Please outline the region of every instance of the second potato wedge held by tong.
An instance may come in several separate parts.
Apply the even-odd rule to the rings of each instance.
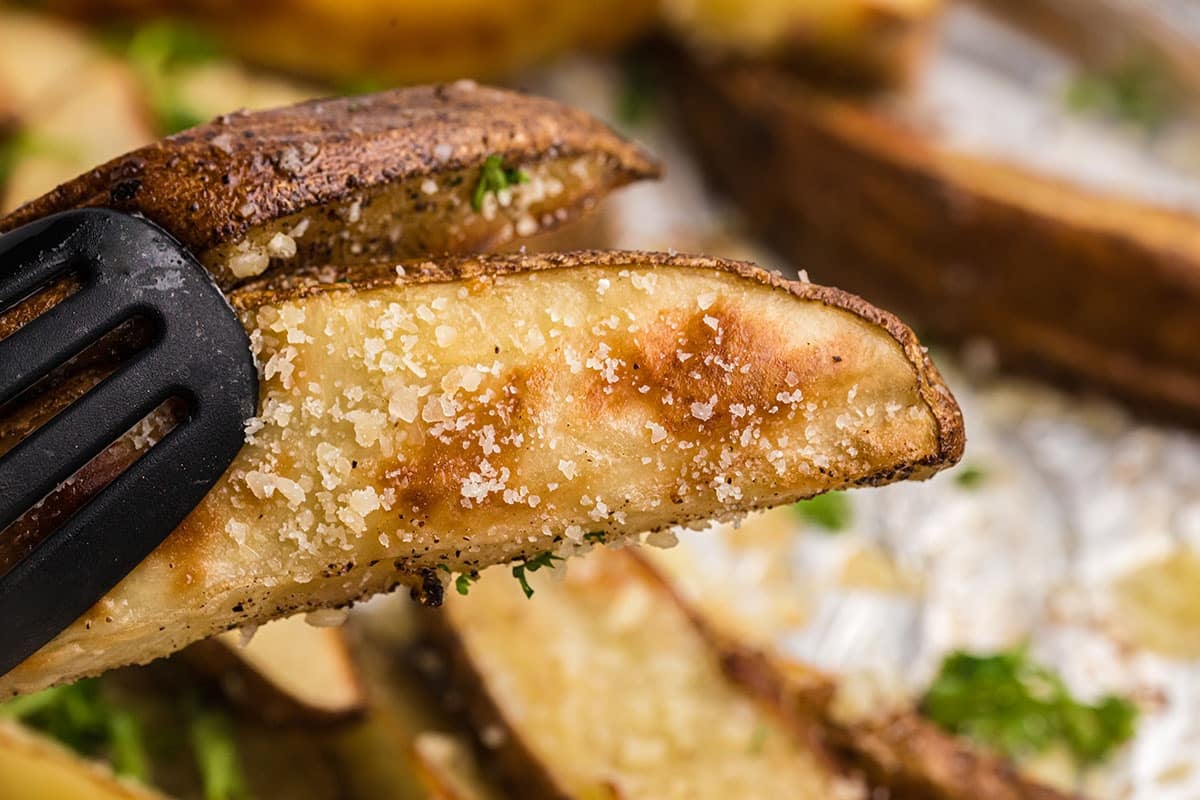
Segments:
[[[0,681],[2,697],[160,657],[218,632],[312,609],[338,606],[405,585],[437,604],[452,573],[467,581],[488,565],[564,557],[603,541],[789,502],[828,490],[930,475],[960,458],[964,437],[959,409],[911,331],[889,314],[839,290],[785,281],[745,263],[660,254],[602,253],[393,261],[413,249],[460,250],[528,233],[511,215],[521,187],[479,189],[496,154],[506,169],[562,169],[559,191],[523,197],[566,217],[608,189],[654,170],[653,163],[597,122],[555,104],[477,86],[408,90],[355,101],[328,101],[214,123],[113,162],[0,221],[0,227],[70,205],[115,204],[165,224],[223,280],[250,337],[261,371],[259,414],[247,425],[247,444],[219,484],[155,553],[82,619]],[[229,255],[265,245],[309,218],[310,228],[270,276],[249,284],[229,266]],[[310,167],[289,175],[223,138],[222,125],[276,154],[320,142]],[[458,172],[457,204],[426,205],[424,184]],[[450,152],[442,173],[427,156]],[[240,174],[250,182],[222,183],[225,174]],[[118,457],[95,469],[121,469]],[[357,152],[342,137],[365,141]]]
[[[368,96],[320,100],[267,111],[227,115],[108,162],[0,219],[0,232],[65,209],[99,205],[142,214],[166,229],[195,254],[225,289],[263,273],[267,268],[319,263],[340,266],[437,254],[480,252],[555,227],[578,216],[608,192],[639,179],[657,177],[659,168],[649,155],[589,115],[553,101],[462,81],[456,84],[398,90]],[[479,194],[482,167],[509,171],[512,185]]]

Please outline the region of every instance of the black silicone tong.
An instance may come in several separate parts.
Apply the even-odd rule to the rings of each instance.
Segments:
[[[0,456],[0,552],[14,523],[164,402],[174,398],[187,408],[176,426],[129,467],[53,529],[0,576],[0,675],[8,672],[76,620],[158,546],[218,480],[243,444],[243,422],[256,412],[257,376],[245,331],[220,290],[193,256],[163,230],[144,220],[108,210],[95,209],[68,212],[43,219],[0,237],[0,314],[7,313],[60,277],[74,273],[83,283],[77,291],[0,341],[0,410],[108,333],[135,317],[150,325],[149,343],[122,364],[111,375]]]

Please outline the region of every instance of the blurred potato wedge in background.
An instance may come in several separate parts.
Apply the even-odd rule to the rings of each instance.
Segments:
[[[530,797],[698,798],[703,797],[855,797],[883,795],[898,800],[1065,800],[1068,796],[1023,777],[1008,763],[943,732],[908,708],[805,666],[781,661],[720,630],[641,554],[605,549],[571,565],[565,577],[529,577],[536,596],[529,601],[502,575],[490,572],[463,597],[450,597],[442,613],[423,612],[418,617],[444,661],[453,708],[464,711],[506,787]]]
[[[760,65],[712,69],[695,61],[675,73],[674,92],[685,130],[714,183],[739,202],[749,224],[800,267],[898,310],[930,335],[952,341],[986,340],[1006,367],[1104,391],[1136,408],[1194,425],[1200,424],[1200,355],[1193,344],[1200,338],[1200,224],[1193,215],[1103,194],[1013,166],[959,153],[874,107],[819,91],[778,69]]]
[[[725,677],[718,658],[663,587],[645,578],[623,552],[598,551],[571,566],[564,579],[530,577],[538,596],[530,602],[507,576],[491,572],[471,588],[469,596],[450,598],[442,613],[424,615],[433,640],[441,645],[455,692],[465,698],[465,708],[510,794],[537,800],[556,798],[624,798],[628,800],[699,800],[709,798],[864,798],[866,793],[851,777],[840,775],[819,742],[792,734],[776,709],[760,704]]]
[[[706,58],[721,56],[769,61],[804,69],[809,74],[829,79],[872,85],[901,83],[919,67],[923,51],[935,25],[944,0],[750,0],[662,0],[664,15],[670,27]]]
[[[408,84],[470,77],[485,79],[501,77],[556,56],[583,49],[612,49],[652,27],[657,15],[656,0],[599,0],[583,3],[530,0],[487,2],[480,0],[408,0],[400,4],[386,0],[303,0],[293,3],[242,4],[225,0],[101,0],[56,0],[47,5],[83,18],[109,21],[119,14],[142,22],[156,15],[182,17],[207,27],[233,51],[248,62],[319,78],[361,83]]]
[[[53,739],[43,736],[14,723],[0,720],[0,797],[16,800],[78,800],[83,797],[92,800],[167,800],[166,796],[135,781],[119,778],[105,764],[83,758]]]

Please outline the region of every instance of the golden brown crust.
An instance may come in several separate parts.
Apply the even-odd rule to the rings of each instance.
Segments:
[[[103,206],[141,214],[162,225],[206,263],[226,288],[242,276],[207,254],[243,241],[254,231],[307,212],[338,215],[335,225],[348,231],[363,210],[389,190],[403,190],[405,207],[415,216],[451,214],[424,191],[424,178],[454,177],[469,198],[481,166],[490,155],[499,155],[504,164],[525,166],[587,157],[595,164],[574,193],[564,192],[561,215],[552,199],[537,209],[552,227],[614,187],[659,174],[657,165],[641,150],[590,116],[546,99],[461,82],[454,84],[396,90],[363,97],[320,100],[268,111],[230,114],[115,159],[67,183],[0,220],[0,232],[64,209]],[[377,220],[372,223],[401,229],[366,255],[382,259],[471,250],[493,246],[520,233],[501,217],[494,228],[458,230],[448,224],[427,228],[413,220]],[[329,255],[330,244],[318,241],[321,250],[301,253],[302,259]],[[372,237],[387,239],[390,231],[369,232]],[[461,193],[453,195],[456,210],[462,199]]]
[[[413,261],[403,264],[404,277],[398,277],[395,266],[370,265],[305,271],[273,277],[247,284],[230,298],[236,309],[245,311],[266,303],[276,303],[330,291],[360,291],[399,284],[412,285],[560,269],[642,264],[655,268],[686,268],[714,270],[729,273],[806,300],[843,310],[883,329],[898,343],[914,369],[921,396],[938,424],[938,446],[926,462],[938,470],[961,459],[966,439],[961,412],[942,376],[913,331],[895,315],[839,288],[792,280],[749,263],[709,256],[623,251],[578,251],[567,253],[496,255],[486,257]],[[877,480],[888,483],[893,476],[881,475]]]
[[[678,72],[675,95],[694,143],[714,180],[740,203],[748,220],[800,267],[898,311],[932,335],[959,341],[979,337],[992,341],[1006,366],[1104,390],[1138,407],[1195,424],[1200,421],[1200,324],[1194,311],[1200,300],[1200,226],[1195,217],[1087,193],[1084,189],[951,152],[869,109],[813,92],[787,76],[761,66],[717,71],[691,64]]]

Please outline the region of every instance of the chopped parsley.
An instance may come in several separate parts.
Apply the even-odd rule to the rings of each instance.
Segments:
[[[829,492],[796,503],[793,507],[798,515],[807,522],[829,532],[839,532],[849,526],[852,518],[852,510],[850,502],[844,492]]]
[[[532,598],[534,591],[527,581],[526,572],[535,572],[543,567],[553,569],[553,560],[564,560],[547,551],[531,559],[526,559],[523,563],[512,566],[512,574],[519,582],[526,598]]]
[[[12,136],[0,141],[0,186],[7,182],[20,156],[18,150],[21,136]]]
[[[471,202],[472,208],[477,212],[482,211],[485,196],[490,193],[494,194],[515,185],[528,182],[529,178],[528,174],[516,167],[504,167],[502,155],[492,154],[487,157],[481,169],[480,177],[473,194]]]
[[[190,106],[180,95],[178,68],[202,64],[220,56],[221,49],[214,40],[192,26],[164,20],[141,25],[125,37],[115,37],[114,42],[137,72],[147,90],[160,130],[168,135],[206,122],[206,115]]]
[[[478,573],[469,574],[463,573],[456,578],[455,583],[456,589],[459,594],[465,596],[469,593],[471,585],[478,580]]]
[[[758,756],[763,753],[769,733],[768,727],[764,724],[760,722],[755,728],[747,749],[748,754],[752,756]]]
[[[960,487],[966,489],[973,489],[977,488],[985,482],[987,476],[985,471],[976,465],[964,465],[954,472],[954,479],[956,484]]]
[[[1175,92],[1169,80],[1167,70],[1153,57],[1141,54],[1109,69],[1082,74],[1076,77],[1067,88],[1064,100],[1068,108],[1078,112],[1098,114],[1151,130],[1156,129],[1168,120],[1176,103]]]
[[[71,160],[77,157],[71,144],[47,136],[35,135],[27,131],[20,131],[5,139],[0,141],[0,184],[4,183],[11,176],[12,172],[23,159],[37,157],[50,157]]]
[[[137,721],[127,712],[116,709],[101,694],[98,681],[84,680],[71,685],[52,688],[0,704],[0,717],[16,720],[55,739],[81,755],[108,758],[117,774],[144,781],[149,777],[148,761],[141,731]]]
[[[617,102],[615,114],[618,121],[627,126],[637,125],[645,121],[657,100],[657,88],[649,65],[644,58],[632,57],[625,62],[623,80]]]
[[[194,706],[189,728],[189,733],[194,756],[202,781],[205,800],[236,800],[249,797],[230,721],[224,714]]]
[[[1102,762],[1133,735],[1138,711],[1131,702],[1111,694],[1101,698],[1094,704],[1084,704],[1072,697],[1061,678],[1052,671],[1031,661],[1024,647],[984,656],[958,651],[948,656],[920,705],[924,715],[946,730],[968,736],[1009,756],[1025,756],[1041,753],[1056,745],[1064,745],[1083,764]]]
[[[607,541],[607,533],[603,531],[595,531],[591,532],[585,533],[583,537],[585,541],[601,544],[605,544]]]
[[[455,580],[456,591],[461,595],[465,596],[469,593],[471,585],[479,579],[478,571],[470,573],[461,573]],[[449,566],[443,563],[439,563],[436,567],[450,575],[452,571]]]

